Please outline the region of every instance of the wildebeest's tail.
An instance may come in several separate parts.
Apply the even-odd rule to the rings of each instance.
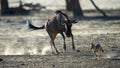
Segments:
[[[46,27],[44,25],[40,27],[37,27],[33,25],[32,24],[28,19],[28,25],[29,29],[37,30],[40,29],[44,29]]]

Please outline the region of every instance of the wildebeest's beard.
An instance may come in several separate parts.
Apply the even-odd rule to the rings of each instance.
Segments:
[[[66,32],[65,33],[67,37],[71,37],[72,33],[71,30],[71,26],[67,25],[66,28]]]

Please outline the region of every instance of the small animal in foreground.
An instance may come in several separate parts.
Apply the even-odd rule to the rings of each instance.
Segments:
[[[100,44],[99,43],[95,44],[91,43],[91,49],[94,54],[99,58],[100,58],[100,57],[104,51]]]

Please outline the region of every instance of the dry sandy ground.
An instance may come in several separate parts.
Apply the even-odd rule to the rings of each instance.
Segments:
[[[77,23],[75,24],[73,24],[72,31],[74,35],[74,39],[76,50],[77,51],[73,51],[72,49],[71,42],[71,38],[67,38],[66,41],[67,46],[67,50],[66,53],[63,49],[63,41],[61,36],[59,34],[57,37],[55,41],[56,46],[60,53],[59,55],[53,55],[52,56],[49,42],[49,38],[45,30],[40,30],[32,31],[27,28],[27,24],[26,21],[22,21],[26,19],[26,17],[24,16],[12,16],[8,17],[1,17],[0,26],[0,68],[119,68],[120,66],[120,20],[103,20],[99,19],[95,20],[81,20]],[[99,61],[94,56],[90,49],[90,44],[91,42],[96,43],[100,43],[101,45],[105,51]],[[32,17],[33,16],[29,17],[27,15],[27,18],[32,20],[34,25],[41,26],[45,22],[48,17],[45,18],[40,16]]]

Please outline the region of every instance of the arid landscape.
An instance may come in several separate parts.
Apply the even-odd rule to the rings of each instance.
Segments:
[[[66,52],[64,51],[63,46],[63,40],[61,35],[58,35],[55,40],[55,43],[57,48],[60,52],[60,54],[58,55],[52,55],[49,41],[50,43],[50,38],[49,38],[47,33],[44,29],[42,30],[38,30],[34,31],[29,29],[28,28],[27,20],[29,20],[36,26],[40,26],[44,24],[50,17],[54,15],[54,12],[52,11],[42,11],[38,13],[35,13],[31,12],[31,14],[27,16],[1,16],[0,19],[0,68],[119,68],[120,66],[120,19],[119,14],[120,14],[119,10],[114,10],[116,11],[106,11],[106,15],[107,13],[109,17],[107,18],[102,17],[97,11],[84,11],[86,17],[79,19],[78,18],[79,22],[75,24],[73,24],[72,31],[74,36],[74,40],[76,49],[76,51],[73,51],[72,49],[71,42],[71,38],[67,38],[66,40],[67,48]],[[95,58],[93,53],[92,53],[90,48],[91,46],[90,42],[96,43],[100,43],[103,48],[105,52],[104,52],[99,60]],[[65,12],[69,15],[70,18],[73,15],[69,12]]]

